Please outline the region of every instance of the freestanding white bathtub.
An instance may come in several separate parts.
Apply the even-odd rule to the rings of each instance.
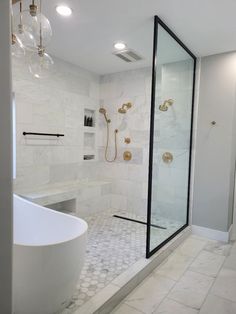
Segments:
[[[57,313],[65,307],[72,296],[78,282],[79,276],[84,262],[86,243],[87,227],[87,223],[81,219],[39,206],[15,195],[14,196],[14,243],[13,276],[14,310],[14,314],[50,314]]]

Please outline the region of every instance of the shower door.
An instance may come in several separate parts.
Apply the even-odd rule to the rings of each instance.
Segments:
[[[149,170],[148,204],[147,227],[147,247],[146,256],[149,257],[176,235],[188,225],[189,207],[190,179],[191,157],[191,146],[193,115],[194,84],[195,76],[196,58],[189,50],[160,19],[156,15],[154,26],[154,48],[153,63],[150,131]]]

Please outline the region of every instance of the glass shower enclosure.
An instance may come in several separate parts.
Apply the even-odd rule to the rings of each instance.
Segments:
[[[147,230],[146,257],[148,258],[171,239],[188,226],[189,216],[190,182],[193,115],[194,83],[195,79],[196,57],[159,18],[155,15],[154,24],[154,36],[152,86],[150,129],[149,164],[148,204],[147,217]]]

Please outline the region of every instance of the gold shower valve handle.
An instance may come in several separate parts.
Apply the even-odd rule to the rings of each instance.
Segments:
[[[123,154],[123,159],[126,161],[130,161],[132,158],[132,153],[129,151],[125,151]]]
[[[131,139],[129,137],[125,137],[124,141],[126,144],[130,144],[131,143]]]
[[[172,163],[173,159],[173,155],[169,152],[165,152],[162,156],[162,158],[163,162],[168,164]]]

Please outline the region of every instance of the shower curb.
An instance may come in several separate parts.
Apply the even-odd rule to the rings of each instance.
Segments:
[[[191,227],[189,226],[180,233],[173,239],[164,246],[156,253],[152,257],[148,259],[143,258],[138,261],[123,273],[116,278],[108,285],[72,314],[110,314],[119,303],[135,288],[159,265],[191,234]]]

